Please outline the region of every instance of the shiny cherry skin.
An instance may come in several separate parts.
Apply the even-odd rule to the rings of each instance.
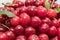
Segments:
[[[17,25],[15,28],[15,31],[14,32],[18,35],[23,34],[24,30],[24,29],[21,25]]]
[[[0,40],[8,40],[8,37],[5,33],[1,32],[0,33]]]
[[[35,29],[31,27],[27,27],[25,30],[26,37],[27,36],[29,36],[36,33],[36,30]]]
[[[38,27],[41,23],[41,19],[37,16],[33,16],[31,20],[31,23],[32,27]]]
[[[57,28],[58,40],[60,40],[60,28]]]
[[[57,28],[55,26],[51,26],[48,33],[50,37],[52,37],[56,35],[57,33]]]
[[[20,8],[19,13],[27,13],[28,9],[26,6],[24,6]]]
[[[31,16],[37,15],[35,14],[37,13],[36,6],[28,6],[28,14]]]
[[[47,16],[50,18],[55,18],[57,15],[56,11],[52,9],[49,9],[47,13]]]
[[[49,25],[45,23],[43,24],[39,27],[40,34],[41,33],[48,33],[49,29]]]
[[[18,7],[20,7],[24,6],[24,3],[20,1],[16,1],[14,0],[13,2],[14,4],[18,4]]]
[[[54,26],[59,27],[59,23],[57,19],[54,19],[54,21],[53,19],[51,24]]]
[[[3,22],[4,20],[4,19],[0,14],[0,22]]]
[[[39,40],[49,40],[49,38],[47,34],[39,34]]]
[[[46,24],[51,25],[51,20],[50,19],[46,17],[46,18],[42,20],[42,23],[48,23]]]
[[[26,40],[26,37],[24,35],[21,35],[17,36],[16,40]]]
[[[58,40],[58,36],[56,36],[50,39],[51,40]]]
[[[20,18],[18,16],[14,16],[16,17],[13,17],[10,21],[13,26],[19,25],[20,23]]]
[[[26,13],[21,13],[20,16],[21,20],[21,24],[24,26],[25,26],[30,24],[30,20],[31,20],[29,15]]]
[[[37,15],[42,18],[46,17],[47,13],[47,9],[42,6],[38,6],[37,9]]]
[[[12,31],[14,34],[15,29],[12,27],[10,27],[9,31]]]
[[[31,34],[28,38],[28,40],[39,40],[38,36],[34,34],[32,36]]]
[[[5,32],[8,37],[8,40],[14,40],[15,38],[15,34],[11,31],[7,31]]]

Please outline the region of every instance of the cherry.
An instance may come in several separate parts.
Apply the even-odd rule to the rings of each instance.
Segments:
[[[24,30],[24,29],[21,25],[17,25],[15,28],[15,33],[18,35],[23,34]]]
[[[5,19],[1,16],[3,15],[0,15],[0,23],[4,22]]]
[[[21,23],[24,27],[25,24],[25,26],[29,24],[30,22],[30,16],[26,13],[22,13],[21,15],[20,13]]]
[[[24,3],[20,1],[16,1],[14,0],[13,2],[14,4],[18,4],[18,7],[20,7],[24,6]]]
[[[41,19],[39,17],[35,16],[33,16],[31,20],[31,23],[32,27],[38,27],[41,23]]]
[[[39,40],[38,36],[34,34],[32,36],[31,34],[28,38],[28,40]]]
[[[48,35],[44,34],[40,34],[39,36],[39,40],[49,40],[49,39]]]
[[[37,0],[34,5],[38,7],[39,6],[41,5],[40,1]]]
[[[58,27],[59,25],[59,23],[57,19],[52,20],[52,23],[50,23],[54,26]]]
[[[15,38],[15,34],[11,31],[7,31],[5,32],[8,37],[8,40],[14,40]]]
[[[26,0],[25,4],[26,6],[35,5],[33,4],[37,1],[35,0]]]
[[[56,36],[50,39],[51,40],[58,40],[58,37]]]
[[[27,27],[25,30],[26,37],[27,36],[28,36],[36,33],[35,29],[31,27]]]
[[[45,23],[43,24],[39,27],[40,34],[41,33],[48,33],[49,29],[49,25]]]
[[[55,18],[57,15],[56,11],[52,9],[49,9],[47,13],[47,16],[51,18]]]
[[[43,18],[46,17],[47,13],[47,9],[42,6],[38,6],[37,9],[37,14],[38,16]]]
[[[55,26],[51,26],[48,33],[50,37],[52,37],[56,35],[57,33],[57,28]]]
[[[27,13],[28,9],[26,6],[24,6],[20,8],[19,13]]]
[[[1,32],[0,33],[0,40],[8,40],[8,37],[5,33]]]
[[[60,27],[60,18],[58,19],[59,25]]]
[[[26,37],[24,35],[21,35],[17,36],[16,40],[26,40]]]
[[[13,26],[19,25],[20,23],[20,18],[18,16],[14,16],[16,17],[13,17],[10,21]]]
[[[46,24],[51,25],[51,20],[50,19],[46,17],[46,18],[42,20],[42,24],[44,23],[48,23]]]
[[[28,6],[32,5],[32,0],[26,0],[25,5]]]
[[[16,30],[12,27],[10,27],[9,31],[13,31],[11,32],[16,33],[14,31]]]
[[[36,7],[34,6],[28,6],[28,13],[31,17],[32,16],[36,15],[37,11],[36,12]]]
[[[60,28],[57,28],[58,40],[60,40]]]

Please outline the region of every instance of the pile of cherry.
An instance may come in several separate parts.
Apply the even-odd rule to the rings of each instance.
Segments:
[[[15,14],[17,16],[12,17],[8,17],[8,16],[4,14],[2,15],[0,15],[0,40],[60,40],[60,13],[58,13],[53,9],[56,8],[60,8],[60,5],[56,4],[50,6],[52,7],[48,10],[44,5],[44,4],[46,0],[26,0],[26,1],[24,4],[23,2],[14,0],[13,3],[14,4],[18,4],[18,6],[14,5],[16,6],[9,6],[5,5],[4,8],[0,8],[0,12],[2,10],[7,10]],[[51,4],[57,0],[55,0],[51,1],[53,0],[51,0],[47,1]]]

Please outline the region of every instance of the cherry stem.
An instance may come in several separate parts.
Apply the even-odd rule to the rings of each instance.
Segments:
[[[0,24],[8,29],[9,29],[9,27],[1,23]]]
[[[51,5],[52,7],[55,3],[55,0],[53,0]]]

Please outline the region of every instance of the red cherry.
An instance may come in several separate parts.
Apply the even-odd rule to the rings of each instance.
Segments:
[[[54,26],[59,27],[59,23],[57,19],[54,20],[53,19],[51,24]]]
[[[57,28],[58,40],[60,40],[60,28]]]
[[[47,9],[41,6],[38,6],[37,9],[37,15],[42,18],[46,17],[47,13]]]
[[[50,27],[50,28],[48,33],[50,37],[52,37],[56,35],[57,33],[57,28],[54,26]]]
[[[17,36],[16,40],[26,40],[26,37],[24,35],[21,35]]]
[[[41,23],[41,19],[39,17],[35,16],[33,16],[31,20],[31,23],[32,27],[38,27]]]
[[[47,13],[47,16],[51,18],[53,18],[57,16],[57,14],[55,10],[51,9],[49,9]]]
[[[25,34],[28,36],[36,33],[35,29],[31,27],[27,27],[25,30]]]
[[[50,19],[46,17],[46,18],[42,20],[42,24],[44,23],[48,23],[46,24],[51,25],[51,20]]]
[[[40,34],[39,36],[39,40],[49,40],[49,39],[48,35],[44,34]]]
[[[28,40],[39,40],[38,36],[34,34],[32,36],[31,34],[28,38]]]
[[[51,40],[58,40],[58,37],[56,36],[50,39]]]
[[[13,2],[14,4],[18,4],[18,7],[20,7],[24,6],[24,3],[20,1],[16,1],[14,0]]]
[[[26,0],[25,5],[28,6],[32,5],[32,0]]]
[[[60,18],[58,19],[59,25],[60,27]]]
[[[35,5],[33,4],[37,1],[35,0],[26,0],[25,4],[26,6]]]
[[[43,24],[39,27],[40,34],[41,33],[48,33],[49,29],[49,25],[45,23]]]
[[[24,30],[24,28],[20,25],[19,25],[15,27],[15,33],[18,35],[23,34]]]
[[[34,6],[28,6],[28,13],[31,17],[32,16],[36,15],[37,11],[36,12],[36,7]]]
[[[16,16],[12,18],[10,22],[11,22],[11,24],[15,26],[19,24],[20,24],[20,18],[17,16]]]
[[[25,26],[29,24],[30,22],[30,16],[26,13],[22,13],[20,16],[21,20],[21,24],[24,26],[25,24]]]
[[[8,37],[5,33],[1,32],[0,33],[0,40],[8,40]]]
[[[7,31],[6,34],[8,36],[8,40],[14,40],[15,38],[15,34],[11,31]]]
[[[20,8],[19,13],[27,13],[27,7],[24,6]]]

